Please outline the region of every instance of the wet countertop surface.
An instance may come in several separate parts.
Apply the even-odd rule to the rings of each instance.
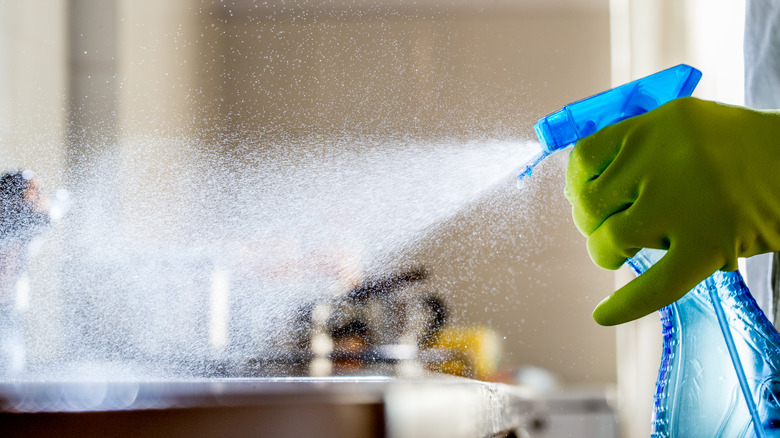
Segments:
[[[225,436],[282,437],[484,437],[523,436],[523,430],[534,409],[534,403],[520,388],[451,377],[403,379],[380,377],[339,377],[317,378],[298,377],[290,378],[173,380],[169,381],[120,381],[0,382],[0,422],[3,426],[2,436],[70,436],[221,437]]]

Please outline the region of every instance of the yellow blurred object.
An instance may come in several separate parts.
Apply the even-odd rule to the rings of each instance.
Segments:
[[[431,351],[440,352],[439,358],[426,364],[427,370],[482,380],[488,380],[496,371],[500,354],[500,344],[498,334],[492,329],[485,326],[445,326],[439,332],[430,347]]]

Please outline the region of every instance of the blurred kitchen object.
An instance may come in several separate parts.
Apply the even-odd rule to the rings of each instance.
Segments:
[[[430,358],[426,363],[427,370],[482,380],[489,380],[496,371],[500,355],[500,341],[497,333],[491,327],[474,325],[474,326],[444,326],[431,341],[428,353]]]
[[[25,368],[26,354],[24,342],[24,329],[21,311],[25,297],[20,297],[25,291],[25,274],[31,242],[45,230],[50,221],[47,209],[48,201],[40,189],[38,181],[31,170],[23,170],[4,173],[0,178],[0,377],[10,377],[20,374]]]
[[[410,286],[426,279],[430,275],[425,268],[413,268],[365,281],[331,304],[318,304],[313,313],[311,350],[313,355],[311,371],[312,375],[336,375],[373,373],[406,376],[429,372],[442,373],[487,380],[495,373],[500,355],[500,344],[497,333],[487,326],[453,326],[448,324],[448,308],[443,298],[432,292],[418,293],[409,290]],[[322,312],[329,312],[330,316],[325,321]]]
[[[540,395],[533,397],[536,403],[534,412],[530,417],[527,424],[528,437],[539,438],[575,437],[586,438],[616,438],[620,436],[618,427],[617,412],[615,408],[615,397],[612,391],[601,389],[581,389],[570,388],[557,390],[545,395]]]
[[[540,367],[527,365],[518,369],[514,373],[514,383],[529,389],[535,394],[549,394],[561,388],[560,379],[550,371]]]
[[[426,295],[422,296],[409,292],[408,287],[427,278],[429,274],[425,268],[413,268],[408,270],[395,272],[360,283],[345,295],[337,299],[325,324],[332,343],[332,350],[329,356],[332,361],[334,373],[377,372],[393,375],[417,373],[421,370],[418,363],[420,345],[423,339],[438,331],[445,320],[437,315],[444,313],[442,300]]]

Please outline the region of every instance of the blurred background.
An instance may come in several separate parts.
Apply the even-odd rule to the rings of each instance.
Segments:
[[[535,151],[532,123],[563,105],[678,63],[688,63],[704,71],[697,97],[742,104],[742,42],[744,2],[691,0],[354,1],[216,0],[33,0],[0,2],[0,168],[33,170],[62,217],[30,252],[29,269],[15,287],[15,306],[24,317],[27,368],[43,373],[50,365],[74,366],[75,360],[145,363],[152,357],[191,357],[186,369],[196,374],[246,375],[283,351],[315,350],[318,326],[346,351],[381,325],[374,339],[413,336],[421,347],[437,342],[471,357],[470,362],[430,361],[431,368],[484,379],[516,383],[534,369],[544,385],[615,390],[625,436],[647,436],[661,341],[657,315],[616,329],[596,326],[589,313],[627,274],[603,271],[592,265],[562,195],[565,152],[551,158],[522,192],[514,187],[514,172]],[[436,341],[422,340],[420,333],[387,333],[397,318],[375,322],[377,308],[442,312],[421,298],[435,298],[446,307],[447,320]],[[306,339],[264,339],[299,329],[305,321]],[[383,289],[394,291],[371,302],[371,294]],[[339,313],[362,316],[339,321]],[[354,301],[332,301],[347,295]]]

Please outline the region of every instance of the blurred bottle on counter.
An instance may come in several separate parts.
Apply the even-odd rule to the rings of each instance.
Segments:
[[[28,170],[4,173],[0,178],[0,378],[7,378],[16,376],[23,372],[25,365],[25,345],[23,321],[17,300],[20,282],[26,270],[29,253],[30,243],[46,229],[50,221],[47,209],[47,201],[41,191],[34,173]]]
[[[429,313],[431,322],[420,337],[419,345],[421,349],[423,362],[427,370],[442,373],[486,381],[494,378],[496,373],[501,352],[501,346],[498,334],[491,327],[476,325],[461,325],[449,323],[448,309],[443,300],[435,295],[431,295],[425,298],[425,307]]]
[[[481,380],[491,380],[497,370],[501,347],[498,334],[488,326],[468,326],[450,325],[442,328],[430,344],[427,353],[426,368],[431,371]]]

